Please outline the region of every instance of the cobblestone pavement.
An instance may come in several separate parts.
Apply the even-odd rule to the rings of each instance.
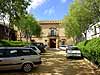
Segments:
[[[50,50],[45,53],[40,56],[42,56],[42,60],[43,62],[39,67],[34,69],[31,73],[25,73],[18,71],[5,71],[7,72],[3,71],[5,72],[0,72],[0,75],[100,75],[100,72],[97,71],[97,72],[88,64],[82,59],[76,59],[78,60],[74,59],[68,59],[67,60],[65,51]]]

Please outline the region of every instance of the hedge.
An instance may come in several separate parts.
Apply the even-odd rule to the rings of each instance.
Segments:
[[[30,44],[30,43],[19,41],[14,41],[4,40],[0,40],[0,47],[20,47]]]
[[[85,57],[94,63],[98,65],[100,65],[100,38],[96,38],[86,41],[81,42],[76,45],[80,48],[83,55]]]

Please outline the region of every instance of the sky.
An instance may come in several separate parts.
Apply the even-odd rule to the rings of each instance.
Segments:
[[[74,1],[72,0],[32,0],[31,4],[27,9],[27,11],[31,14],[38,20],[59,20],[63,19],[64,15],[67,15],[68,13],[70,4]]]

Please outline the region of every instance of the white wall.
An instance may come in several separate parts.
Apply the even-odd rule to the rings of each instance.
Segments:
[[[87,35],[86,39],[88,40],[93,38],[100,37],[100,28],[97,26],[100,25],[100,22],[98,22],[98,23],[89,27],[87,31],[87,33],[86,37]],[[95,25],[96,27],[96,33],[98,34],[95,34]]]

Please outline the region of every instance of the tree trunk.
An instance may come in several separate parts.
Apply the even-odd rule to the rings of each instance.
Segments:
[[[73,37],[73,44],[76,44],[76,37]]]
[[[30,36],[30,42],[32,37],[33,36]]]
[[[28,43],[28,36],[26,36],[26,40]]]
[[[22,41],[22,35],[20,30],[20,41]]]

